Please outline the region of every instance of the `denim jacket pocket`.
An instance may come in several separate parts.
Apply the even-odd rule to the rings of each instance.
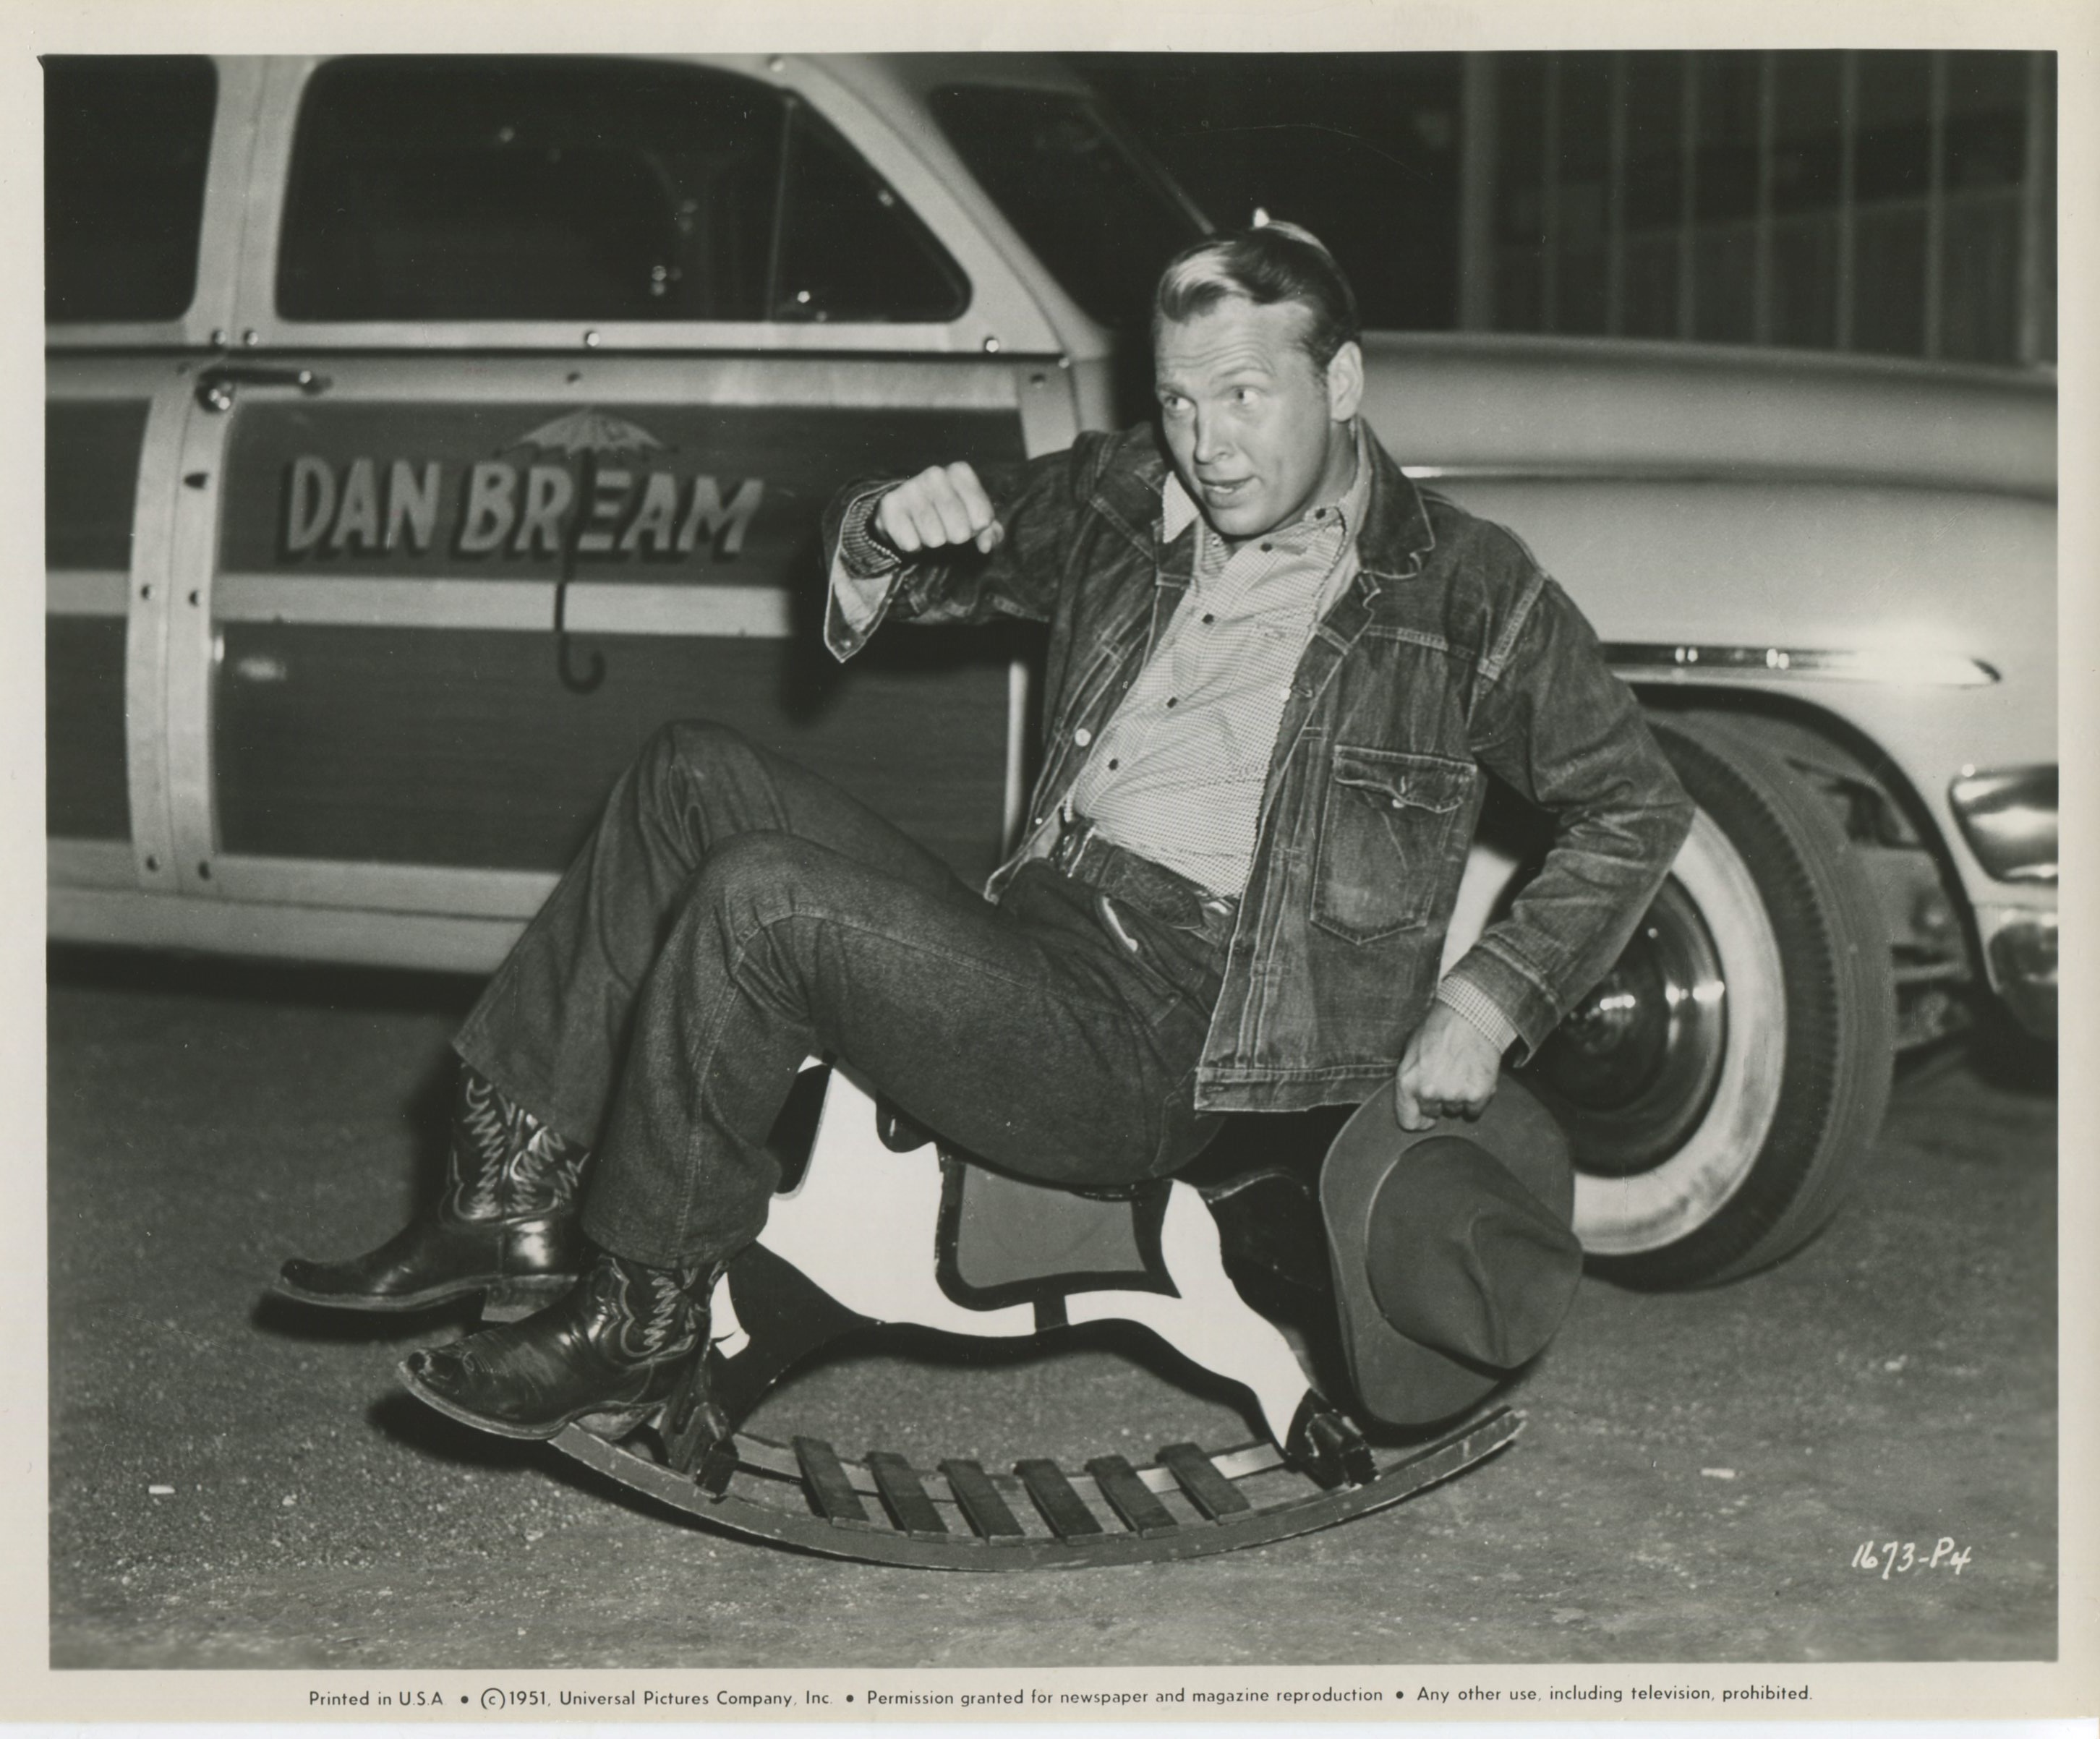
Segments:
[[[1470,763],[1451,757],[1336,744],[1322,809],[1313,879],[1312,920],[1319,928],[1352,942],[1366,942],[1423,926],[1436,905],[1456,828],[1466,811],[1476,774]]]

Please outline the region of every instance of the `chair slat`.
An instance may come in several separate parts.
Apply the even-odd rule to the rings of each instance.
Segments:
[[[890,1452],[870,1450],[865,1459],[883,1501],[896,1525],[904,1532],[921,1536],[942,1536],[949,1532],[946,1522],[925,1491],[919,1476],[903,1456]]]
[[[1174,1531],[1179,1525],[1173,1515],[1146,1486],[1127,1459],[1118,1454],[1109,1454],[1092,1459],[1085,1465],[1110,1504],[1132,1532],[1145,1536]]]
[[[987,1538],[1017,1538],[1024,1536],[1025,1530],[978,1462],[968,1459],[947,1459],[938,1465],[970,1525],[979,1536]]]
[[[1192,1441],[1168,1445],[1158,1450],[1158,1461],[1169,1470],[1200,1512],[1213,1521],[1247,1511],[1251,1505],[1205,1452]]]
[[[805,1481],[819,1514],[832,1521],[868,1525],[870,1519],[832,1445],[823,1440],[798,1436],[792,1440],[792,1446]]]
[[[1098,1536],[1105,1531],[1053,1460],[1031,1458],[1017,1462],[1014,1469],[1049,1525],[1061,1540]]]

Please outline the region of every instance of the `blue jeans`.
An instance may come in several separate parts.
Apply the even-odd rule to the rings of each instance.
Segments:
[[[454,1043],[462,1059],[561,1133],[594,1147],[583,1229],[602,1248],[659,1267],[724,1260],[757,1236],[779,1176],[766,1140],[805,1058],[823,1053],[853,1065],[912,1119],[997,1167],[1037,1181],[1099,1188],[1170,1173],[1196,1158],[1219,1123],[1193,1109],[1195,1071],[1220,979],[1230,914],[1184,912],[1136,882],[1079,881],[1037,861],[990,904],[938,858],[842,790],[722,727],[682,722],[660,730],[616,785],[594,835],[492,981]]]

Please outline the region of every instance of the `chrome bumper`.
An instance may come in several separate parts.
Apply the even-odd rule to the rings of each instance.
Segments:
[[[2027,907],[1978,907],[1976,915],[1992,986],[2022,1028],[2036,1038],[2054,1040],[2058,1031],[2058,919],[2055,911]]]

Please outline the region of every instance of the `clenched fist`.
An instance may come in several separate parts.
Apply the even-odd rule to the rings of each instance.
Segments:
[[[981,551],[990,552],[1004,536],[983,487],[968,463],[959,461],[932,467],[893,488],[879,501],[875,515],[876,529],[897,550],[903,554],[972,544]]]
[[[1444,1004],[1432,1004],[1426,1018],[1408,1042],[1396,1074],[1395,1113],[1401,1128],[1412,1132],[1427,1130],[1443,1115],[1457,1114],[1471,1119],[1480,1116],[1499,1085],[1500,1056],[1492,1043],[1472,1025]]]

